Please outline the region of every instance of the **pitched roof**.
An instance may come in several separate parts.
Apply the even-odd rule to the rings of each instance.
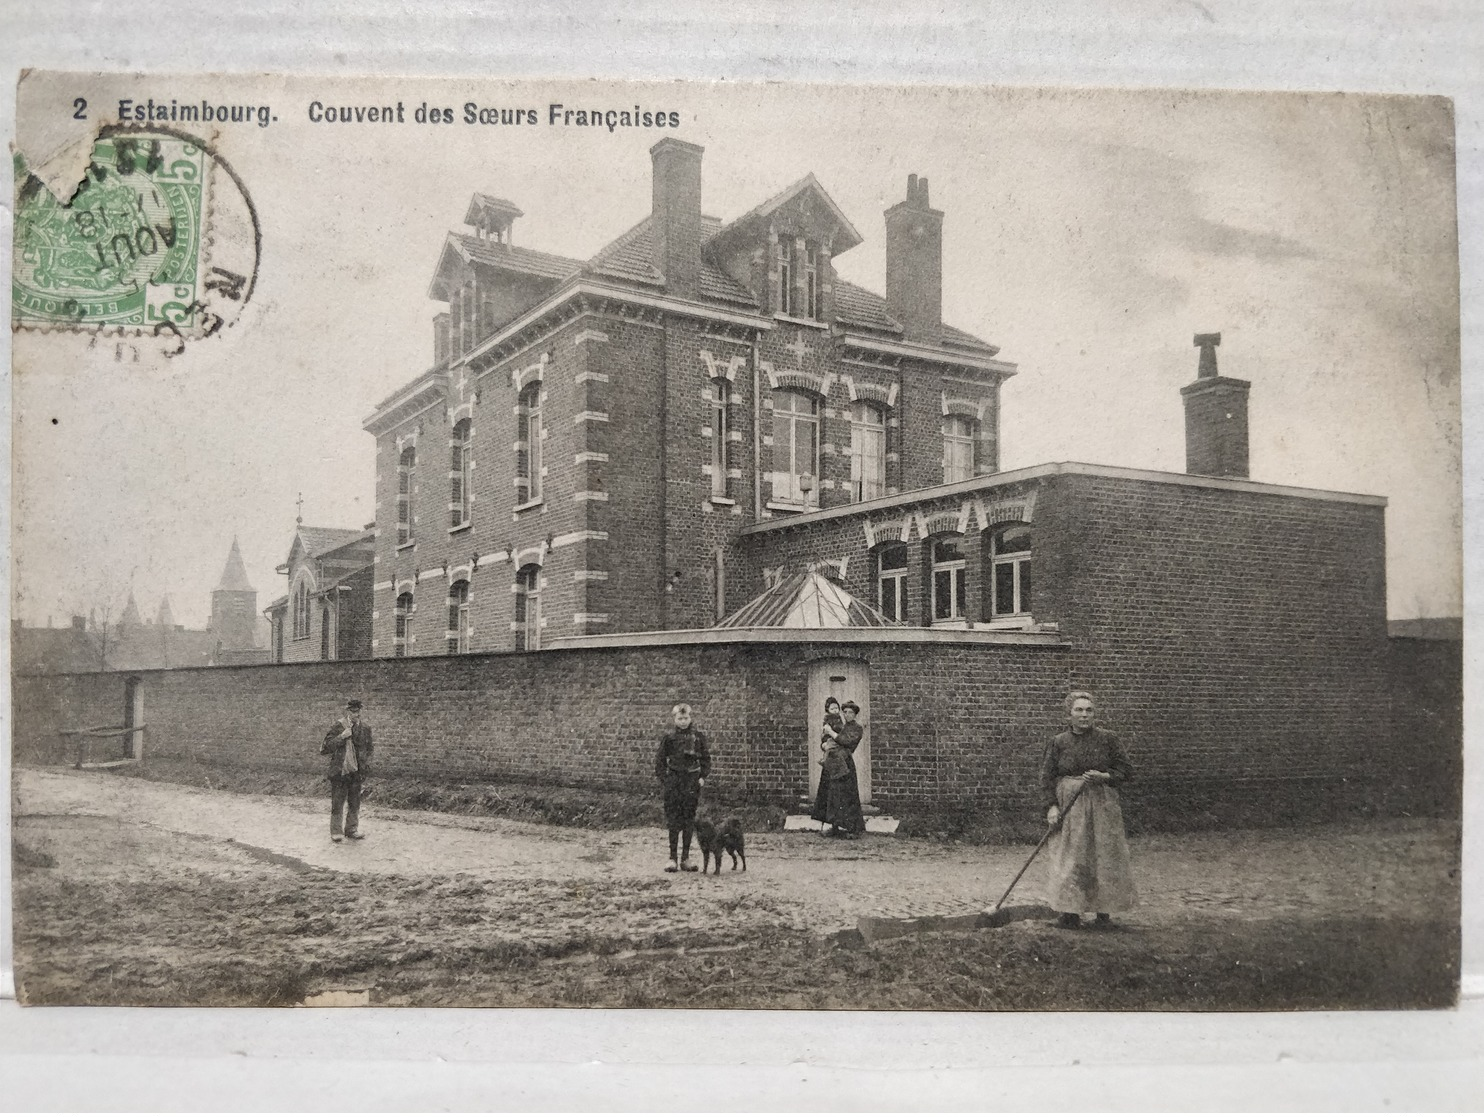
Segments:
[[[11,659],[13,672],[18,675],[66,674],[105,670],[103,643],[98,633],[71,627],[55,629],[49,628],[28,628],[17,625],[12,628]]]
[[[208,665],[217,640],[211,632],[150,624],[119,632],[106,651],[111,670],[135,670],[203,666]]]
[[[226,563],[217,590],[230,591],[253,591],[254,587],[250,584],[240,552],[238,539],[234,536]]]
[[[837,256],[861,243],[863,239],[843,212],[820,184],[811,171],[805,176],[720,229],[714,234],[725,240],[736,230],[741,230],[747,226],[773,213],[804,192],[812,190],[824,205],[826,211],[837,224],[839,234],[834,242],[833,255]]]
[[[551,279],[563,279],[582,268],[582,261],[481,238],[470,234],[450,233],[449,238],[455,242],[465,258],[476,263]]]
[[[885,299],[866,289],[837,277],[833,292],[836,318],[868,329],[896,334],[902,334],[903,325],[889,313]]]
[[[834,288],[834,306],[837,319],[868,330],[900,336],[904,330],[902,324],[890,313],[886,300],[881,296],[855,284],[837,278]],[[936,341],[942,347],[976,352],[988,356],[993,356],[999,352],[998,347],[962,330],[941,323]]]
[[[372,539],[371,533],[364,530],[321,527],[313,527],[301,524],[297,528],[297,536],[310,557],[318,557],[363,539]]]
[[[888,627],[893,623],[877,610],[856,598],[818,570],[808,569],[785,578],[716,624],[714,628],[760,628],[832,629],[860,627]]]
[[[663,275],[653,265],[654,254],[653,215],[645,218],[600,250],[583,268],[587,273],[657,286],[663,286]],[[751,292],[714,263],[703,256],[700,277],[701,297],[753,307],[757,305]],[[720,219],[709,216],[702,216],[702,241],[716,233],[721,227]]]

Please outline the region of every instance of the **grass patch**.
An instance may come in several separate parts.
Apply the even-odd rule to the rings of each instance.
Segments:
[[[374,777],[366,782],[372,804],[395,809],[418,810],[601,830],[664,826],[659,790],[576,787],[510,780],[472,781],[435,780],[400,775],[386,778]],[[129,777],[237,793],[310,797],[327,795],[327,781],[319,773],[264,771],[257,768],[211,765],[169,757],[157,757],[118,772]],[[708,788],[703,802],[714,814],[740,817],[745,832],[781,831],[789,807],[781,800],[727,795]]]

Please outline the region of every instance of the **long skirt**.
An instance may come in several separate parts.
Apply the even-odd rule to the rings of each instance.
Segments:
[[[832,778],[821,773],[815,804],[811,817],[818,821],[832,825],[839,831],[847,833],[864,833],[865,821],[861,808],[857,772],[852,757],[847,753],[844,757],[847,769],[846,774]]]
[[[1063,813],[1061,824],[1048,842],[1047,903],[1057,911],[1113,913],[1128,910],[1138,902],[1130,868],[1130,856],[1117,791],[1104,784],[1088,784],[1068,811],[1066,807],[1082,782],[1078,777],[1063,777],[1057,783],[1057,799]]]

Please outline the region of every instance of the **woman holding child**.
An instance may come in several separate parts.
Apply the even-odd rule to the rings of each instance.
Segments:
[[[829,837],[856,838],[865,830],[864,816],[861,810],[858,778],[853,755],[863,738],[865,728],[857,721],[859,706],[850,700],[842,705],[832,696],[826,700],[826,712],[821,742],[824,749],[818,790],[812,818],[831,827],[826,833]]]

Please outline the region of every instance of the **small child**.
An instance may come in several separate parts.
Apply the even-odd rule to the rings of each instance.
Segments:
[[[662,736],[656,758],[655,773],[663,788],[663,800],[669,843],[669,860],[665,872],[698,871],[689,859],[701,789],[711,767],[708,743],[704,735],[692,726],[692,709],[682,702],[671,709],[675,729]],[[677,865],[677,843],[683,834],[683,848]]]
[[[831,696],[826,699],[821,739],[822,753],[819,763],[823,770],[823,779],[835,778],[844,774],[845,762],[837,747],[839,735],[845,724],[840,703],[835,697]]]
[[[821,740],[821,744],[827,749],[833,745],[844,722],[839,701],[831,695],[826,699]]]

